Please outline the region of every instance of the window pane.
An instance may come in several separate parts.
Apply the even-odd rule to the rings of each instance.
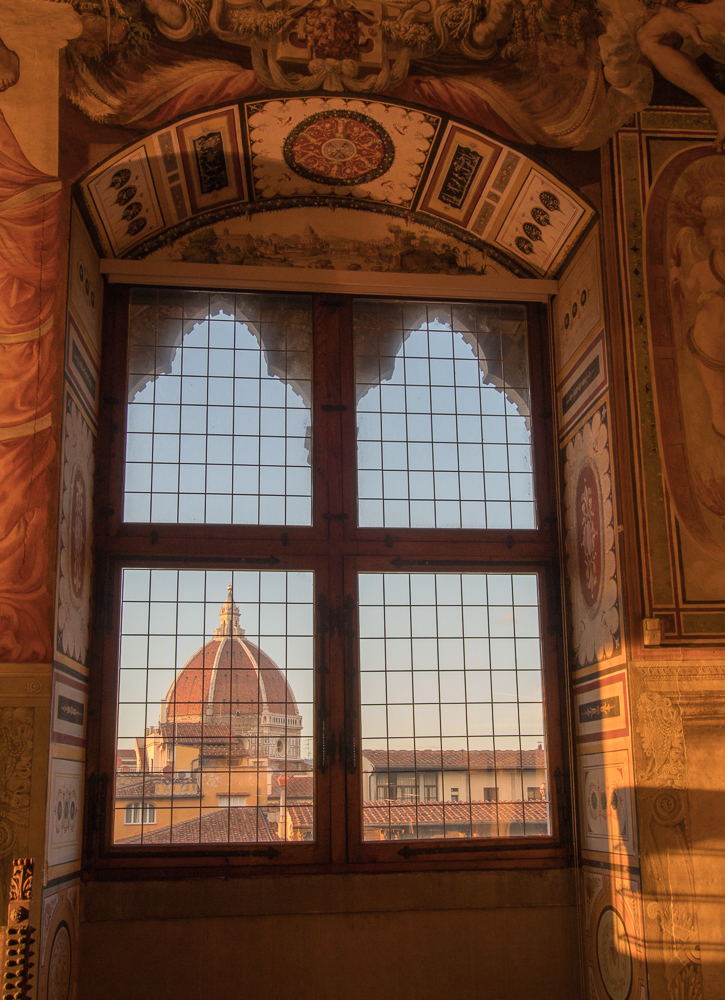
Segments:
[[[532,528],[536,526],[530,430],[530,398],[525,307],[516,305],[466,304],[455,305],[359,299],[353,303],[357,394],[358,477],[358,518],[360,526],[430,528]]]
[[[307,296],[183,292],[136,288],[131,291],[129,334],[128,411],[124,520],[138,522],[213,523],[308,525],[311,521],[311,299]]]
[[[267,842],[314,839],[313,788],[313,574],[308,572],[230,572],[206,570],[126,569],[123,574],[114,841],[121,844],[155,844]]]
[[[360,641],[364,840],[541,836],[550,833],[548,783],[543,712],[537,577],[533,574],[367,574],[359,575],[359,625]]]

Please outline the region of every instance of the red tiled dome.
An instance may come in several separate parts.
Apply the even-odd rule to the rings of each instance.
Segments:
[[[162,711],[161,722],[233,721],[241,717],[258,716],[263,713],[300,716],[294,694],[277,664],[263,651],[245,637],[244,630],[239,627],[239,610],[232,602],[230,585],[228,599],[221,608],[220,622],[213,639],[192,655],[168,691]]]

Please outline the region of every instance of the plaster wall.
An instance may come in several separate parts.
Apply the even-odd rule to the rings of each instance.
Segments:
[[[423,1000],[484,995],[501,1000],[572,998],[580,997],[575,878],[571,869],[545,872],[455,872],[400,874],[299,876],[228,881],[97,883],[85,885],[81,928],[78,1000],[95,1000],[102,981],[104,998],[144,1000],[199,996],[261,998],[292,996],[300,998],[360,1000],[370,997]]]

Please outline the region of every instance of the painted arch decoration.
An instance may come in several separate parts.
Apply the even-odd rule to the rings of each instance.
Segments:
[[[77,185],[77,194],[101,255],[108,258],[378,271],[515,276],[525,278],[554,278],[597,213],[585,199],[519,150],[482,131],[445,116],[398,102],[335,96],[290,96],[228,104],[183,118],[154,132],[106,160]]]

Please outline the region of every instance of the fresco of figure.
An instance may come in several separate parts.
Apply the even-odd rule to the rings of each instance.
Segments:
[[[718,134],[713,146],[721,153],[725,142],[725,96],[705,76],[693,58],[705,52],[717,61],[725,61],[725,0],[712,0],[708,3],[681,2],[671,7],[662,5],[637,32],[637,40],[640,50],[666,79],[699,100],[711,114]],[[692,55],[682,49],[690,48]],[[691,42],[696,47],[693,52]]]
[[[708,186],[700,209],[704,218],[704,237],[707,245],[705,258],[692,263],[693,256],[697,252],[690,228],[679,237],[673,249],[674,266],[671,271],[674,295],[690,313],[694,307],[694,324],[685,323],[684,332],[688,349],[695,359],[700,376],[710,399],[713,431],[725,441],[725,181],[715,181]]]
[[[7,90],[16,84],[19,78],[20,72],[19,60],[17,54],[8,48],[0,37],[0,93]]]

